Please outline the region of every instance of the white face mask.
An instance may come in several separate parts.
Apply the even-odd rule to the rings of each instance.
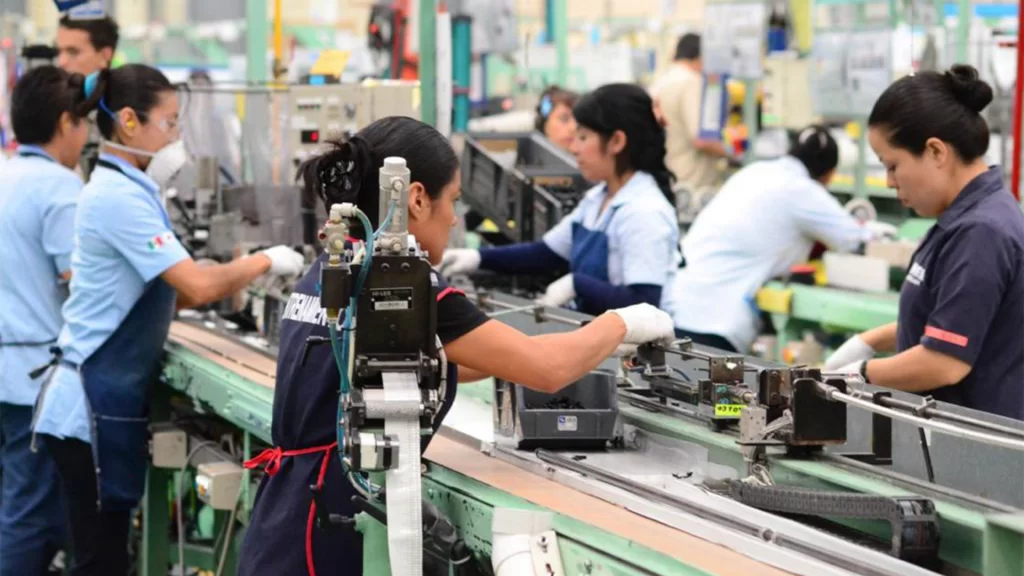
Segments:
[[[170,182],[191,160],[185,146],[184,141],[179,139],[161,149],[153,155],[146,172],[163,190]]]

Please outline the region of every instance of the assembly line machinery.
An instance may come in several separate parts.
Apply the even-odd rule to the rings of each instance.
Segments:
[[[643,346],[628,358],[609,358],[601,367],[556,395],[537,395],[512,382],[490,380],[457,387],[459,396],[425,455],[422,476],[424,574],[499,574],[513,542],[528,549],[539,574],[907,575],[942,574],[1024,575],[1024,424],[911,395],[874,388],[840,375],[723,352],[680,340],[669,345]],[[153,463],[141,512],[140,574],[165,574],[170,563],[230,574],[253,503],[259,474],[239,466],[272,442],[270,435],[277,348],[276,323],[291,286],[260,286],[244,301],[181,316],[173,327],[153,408]],[[376,489],[402,460],[403,446],[388,430],[377,404],[388,397],[375,383],[376,373],[415,374],[422,394],[416,414],[422,431],[450,384],[428,375],[445,362],[416,328],[430,327],[433,301],[420,301],[402,355],[386,356],[395,343],[374,336],[374,314],[402,315],[388,303],[396,288],[379,267],[415,261],[388,218],[369,276],[335,240],[346,237],[345,219],[358,216],[349,206],[318,215],[297,193],[260,196],[219,194],[219,209],[242,216],[220,251],[229,254],[240,244],[257,245],[279,231],[314,254],[326,249],[331,258],[320,281],[326,317],[346,334],[339,311],[345,302],[358,302],[351,378],[338,434],[350,471],[372,471],[352,527],[363,535],[367,575],[389,574],[389,512]],[[586,185],[566,158],[523,135],[491,141],[470,137],[463,153],[465,197],[507,240],[533,240],[571,209]],[[480,276],[456,280],[488,315],[532,335],[575,329],[590,319],[572,311],[539,307],[530,295],[539,283]],[[402,215],[400,192],[383,194],[380,214]],[[309,222],[327,225],[315,239],[308,234]],[[291,226],[275,232],[275,218]],[[342,520],[319,517],[320,526]]]
[[[668,347],[643,347],[626,370],[613,358],[597,373],[614,379],[615,429],[598,448],[547,441],[522,449],[502,424],[515,409],[500,396],[503,382],[461,386],[459,400],[427,455],[422,493],[456,529],[459,557],[486,573],[492,551],[492,519],[499,509],[512,508],[544,512],[561,551],[562,573],[659,574],[891,574],[970,573],[1013,576],[1024,572],[1024,426],[1016,422],[913,396],[871,388],[811,369],[773,364],[680,341]],[[273,355],[229,334],[181,321],[173,327],[158,413],[171,409],[175,420],[234,428],[243,449],[233,460],[248,456],[269,439],[274,363]],[[570,311],[539,308],[529,301],[498,293],[476,294],[484,310],[529,334],[566,330],[589,320]],[[147,568],[154,570],[167,561],[166,470],[153,468],[145,510]],[[570,436],[594,410],[584,404],[540,410],[562,423],[554,435]],[[371,558],[386,558],[387,535],[372,512],[358,521]],[[245,473],[236,519],[245,522],[256,480]],[[386,574],[386,568],[367,565],[365,574]],[[190,553],[202,549],[190,542]]]

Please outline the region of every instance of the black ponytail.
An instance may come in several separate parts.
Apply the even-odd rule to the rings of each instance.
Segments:
[[[666,148],[666,136],[664,128],[655,117],[652,99],[646,91],[637,85],[618,83],[603,86],[583,96],[572,110],[577,123],[600,134],[604,143],[617,131],[622,131],[627,137],[626,147],[616,158],[616,172],[620,175],[628,170],[643,171],[652,175],[670,205],[675,206],[675,196],[672,189],[676,177],[665,164]]]
[[[56,135],[61,117],[67,112],[76,123],[87,116],[90,110],[86,105],[84,93],[85,78],[78,74],[71,74],[54,66],[41,66],[26,73],[17,83],[11,96],[11,117],[16,139],[19,143],[41,145],[50,142]]]
[[[395,156],[404,158],[411,173],[411,182],[421,182],[430,198],[437,199],[444,187],[454,180],[459,164],[458,159],[448,140],[431,126],[408,117],[391,116],[374,122],[346,140],[330,140],[326,151],[305,161],[298,170],[298,178],[302,180],[305,194],[319,196],[329,214],[331,205],[338,203],[354,203],[363,211],[375,227],[379,224],[379,170],[385,158]],[[366,231],[356,230],[358,236]]]
[[[346,203],[356,204],[373,223],[377,221],[379,208],[372,170],[373,164],[373,157],[368,143],[357,135],[345,140],[335,140],[328,143],[330,148],[325,152],[304,162],[298,170],[298,178],[304,182],[305,189],[320,198],[328,212],[333,204]],[[357,230],[361,235],[363,231]]]

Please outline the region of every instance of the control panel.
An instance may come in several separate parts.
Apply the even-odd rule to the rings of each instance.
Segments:
[[[290,87],[289,141],[293,162],[296,167],[307,158],[317,152],[325,141],[353,134],[377,119],[395,115],[419,118],[419,81],[387,80],[368,80],[358,84],[294,85]]]

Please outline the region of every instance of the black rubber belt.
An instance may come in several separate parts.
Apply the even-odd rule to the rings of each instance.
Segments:
[[[931,563],[937,558],[940,538],[939,527],[934,504],[931,500],[917,497],[889,497],[839,492],[818,491],[775,486],[761,486],[733,480],[730,484],[730,493],[734,499],[752,507],[770,511],[811,516],[886,520],[892,525],[892,546],[890,554],[901,559],[918,563]]]

